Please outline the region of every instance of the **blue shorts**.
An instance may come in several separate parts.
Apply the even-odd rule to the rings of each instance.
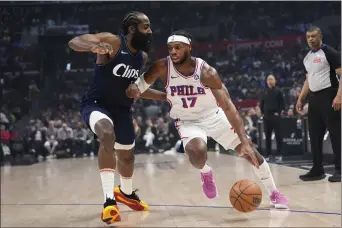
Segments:
[[[135,132],[133,124],[132,113],[130,108],[114,106],[110,107],[104,107],[104,106],[94,102],[89,102],[85,103],[82,103],[80,112],[83,120],[92,131],[96,134],[94,127],[97,121],[101,119],[108,119],[113,124],[116,140],[115,145],[115,149],[131,149],[134,147],[135,139]]]

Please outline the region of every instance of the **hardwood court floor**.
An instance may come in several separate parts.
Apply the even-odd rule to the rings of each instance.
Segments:
[[[140,189],[138,193],[140,197],[150,205],[150,212],[133,212],[124,205],[120,205],[122,221],[114,226],[147,227],[157,226],[180,227],[206,227],[210,226],[229,227],[341,227],[341,183],[329,183],[327,179],[315,182],[301,182],[297,176],[307,171],[294,168],[271,164],[274,177],[279,189],[289,198],[291,206],[290,211],[278,211],[274,209],[270,209],[268,197],[263,198],[262,204],[258,210],[250,213],[241,213],[234,210],[229,201],[229,190],[236,181],[242,179],[250,179],[261,185],[254,174],[252,168],[245,160],[232,156],[213,153],[209,153],[209,163],[214,169],[214,173],[220,196],[212,200],[207,199],[202,192],[199,173],[189,163],[185,154],[170,155],[136,155],[136,169],[134,177],[134,186]],[[30,166],[12,167],[1,167],[1,227],[8,227],[67,227],[84,226],[99,227],[107,227],[100,219],[100,215],[102,208],[103,196],[96,158],[79,158],[81,159],[52,160]],[[119,182],[119,177],[115,175],[116,186]],[[263,192],[266,196],[266,192],[263,188]]]

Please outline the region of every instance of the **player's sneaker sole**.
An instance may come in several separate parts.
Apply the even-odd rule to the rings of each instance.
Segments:
[[[111,206],[108,206],[104,208],[101,214],[101,219],[104,223],[109,224],[113,224],[113,223],[121,221],[121,219],[119,211],[117,206],[115,205]]]

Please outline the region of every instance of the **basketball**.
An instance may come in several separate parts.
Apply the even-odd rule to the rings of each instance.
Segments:
[[[230,201],[233,207],[237,210],[241,212],[251,212],[255,210],[260,204],[262,200],[262,192],[260,188],[257,184],[250,180],[240,180],[233,185],[230,191]]]

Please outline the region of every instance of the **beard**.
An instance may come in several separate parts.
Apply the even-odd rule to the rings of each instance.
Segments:
[[[143,51],[147,52],[150,50],[152,41],[152,35],[150,34],[146,34],[139,32],[141,31],[136,30],[136,31],[133,36],[131,42],[132,46],[134,49]]]
[[[180,65],[184,63],[188,58],[190,54],[187,52],[185,52],[183,58],[180,59],[179,62],[173,63],[176,65]]]

